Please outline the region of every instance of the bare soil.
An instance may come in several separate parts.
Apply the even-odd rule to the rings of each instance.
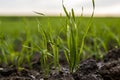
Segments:
[[[75,73],[71,74],[69,71],[68,67],[64,59],[60,58],[60,65],[61,63],[60,69],[59,71],[55,69],[55,68],[51,66],[50,73],[47,77],[44,75],[40,68],[40,64],[39,60],[38,62],[39,58],[35,58],[33,63],[32,64],[33,68],[31,69],[30,70],[27,66],[20,70],[19,70],[14,66],[2,67],[4,66],[0,65],[0,80],[120,80],[120,48],[116,48],[116,49],[111,50],[102,58],[104,59],[99,60],[99,61],[92,58],[91,58],[81,61],[78,69]]]

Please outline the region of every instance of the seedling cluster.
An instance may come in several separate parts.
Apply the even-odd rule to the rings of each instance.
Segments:
[[[22,32],[20,33],[16,31],[15,34],[14,34],[11,32],[14,36],[15,35],[14,39],[10,36],[4,33],[0,33],[0,63],[3,64],[4,64],[4,66],[12,65],[18,67],[18,69],[21,69],[23,67],[23,63],[25,63],[29,65],[29,68],[32,68],[32,62],[31,60],[33,56],[37,53],[39,53],[40,59],[39,58],[40,64],[40,66],[45,74],[48,75],[50,70],[50,67],[53,66],[59,70],[60,69],[59,56],[61,55],[60,52],[62,50],[66,59],[67,63],[68,63],[70,72],[72,73],[76,71],[80,63],[80,60],[85,58],[89,55],[89,56],[94,55],[97,59],[102,57],[101,51],[100,47],[104,49],[104,51],[108,51],[107,43],[109,39],[102,37],[102,38],[98,37],[99,36],[95,25],[91,27],[91,26],[93,19],[94,12],[95,6],[94,0],[92,0],[93,8],[93,12],[88,22],[84,23],[86,24],[82,31],[82,27],[83,26],[79,27],[80,23],[80,21],[77,21],[77,17],[75,17],[74,11],[75,10],[71,9],[71,12],[68,12],[65,6],[62,4],[64,12],[65,12],[66,16],[65,18],[66,22],[62,27],[54,27],[54,29],[53,30],[53,25],[50,24],[52,23],[44,23],[48,25],[48,28],[47,26],[41,24],[43,23],[38,18],[34,19],[36,20],[37,27],[36,31],[32,31],[33,29],[34,28],[29,29],[29,23],[24,17],[23,20],[24,24],[26,24]],[[104,27],[103,29],[106,33],[106,30],[109,34],[110,38],[114,39],[118,45],[119,47],[120,45],[119,37],[116,36],[108,27]],[[88,52],[92,53],[93,54],[85,54]],[[90,30],[92,33],[87,34]],[[101,34],[105,32],[103,32],[98,33]],[[15,36],[17,35],[18,33],[19,37]],[[3,24],[1,21],[0,25]],[[34,12],[38,14],[40,13],[36,12]],[[56,24],[60,24],[62,23],[58,23]],[[91,38],[92,36],[92,40],[90,40]],[[88,47],[91,46],[92,44],[92,47]],[[82,18],[82,17],[83,16],[79,17]],[[104,38],[104,40],[102,39],[103,38]]]

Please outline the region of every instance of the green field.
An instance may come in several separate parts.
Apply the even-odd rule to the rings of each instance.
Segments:
[[[0,17],[0,33],[5,33],[6,35],[11,37],[12,38],[16,37],[20,37],[21,32],[22,33],[26,33],[26,29],[28,29],[30,31],[30,35],[33,36],[35,36],[37,34],[38,28],[38,24],[43,27],[47,30],[49,30],[49,28],[51,28],[54,36],[55,33],[56,35],[59,30],[60,30],[65,27],[67,22],[65,17]],[[120,45],[119,41],[120,37],[120,18],[116,18],[108,17],[110,18],[106,17],[108,18],[102,17],[104,18],[99,17],[95,17],[92,22],[91,28],[87,36],[88,40],[92,41],[90,40],[93,38],[93,34],[95,33],[97,38],[99,38],[104,42],[107,44],[112,40],[113,40],[113,43],[116,42],[118,43],[116,44],[111,45],[114,46],[112,47],[118,46]],[[77,26],[79,27],[79,31],[80,35],[78,36],[82,37],[82,35],[84,32],[89,19],[88,17],[83,18],[77,17]],[[63,30],[61,33],[61,34],[65,35],[65,34],[64,28]],[[108,45],[107,47],[109,47]]]
[[[23,54],[15,54],[18,53],[23,53],[25,49],[31,48],[31,44],[32,46],[32,50],[29,50],[32,52],[33,52],[32,54],[27,54],[27,53],[31,53],[29,51],[25,51],[26,53],[28,58],[27,62],[28,61],[30,64],[30,58],[34,51],[44,50],[46,44],[45,41],[49,38],[49,34],[51,34],[51,35],[53,42],[63,44],[64,44],[65,47],[67,43],[66,35],[66,31],[67,21],[66,17],[0,17],[0,42],[1,40],[0,47],[0,53],[2,53],[2,55],[0,55],[0,57],[2,57],[0,61],[2,62],[6,62],[7,63],[9,59],[6,59],[10,56],[13,58],[10,58],[11,62],[14,64],[15,57],[18,56],[23,56]],[[83,48],[83,53],[82,57],[85,58],[89,57],[94,55],[94,56],[98,58],[103,56],[103,54],[107,52],[109,50],[120,46],[120,18],[104,17],[94,17],[90,26],[91,26],[85,38],[85,44]],[[82,17],[77,17],[76,20],[76,24],[78,28],[78,42],[79,46],[77,47],[80,47],[82,40],[84,34],[87,26],[87,24],[90,18],[89,17],[85,17],[81,18]],[[20,59],[18,63],[22,62],[23,59],[19,58]],[[58,41],[57,36],[59,36],[60,40],[61,41]],[[19,50],[19,46],[20,48],[22,45],[22,50]],[[60,50],[64,49],[62,48],[58,49]],[[46,39],[44,39],[45,35],[46,37]],[[53,49],[56,49],[57,48],[54,46],[52,46],[56,48]],[[55,55],[57,59],[57,55],[53,54]],[[42,28],[43,34],[41,31]],[[41,36],[44,36],[43,39]],[[44,32],[45,30],[45,34]],[[36,47],[37,45],[37,49]],[[8,55],[6,55],[7,53]]]

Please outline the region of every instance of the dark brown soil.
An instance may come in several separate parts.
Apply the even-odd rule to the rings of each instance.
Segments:
[[[120,80],[120,48],[118,49],[111,50],[104,56],[103,60],[102,60],[98,62],[94,59],[89,59],[81,62],[79,69],[73,74],[74,79],[77,80]]]
[[[50,74],[47,76],[44,75],[40,68],[40,62],[36,60],[40,60],[38,59],[33,59],[34,61],[32,67],[33,65],[33,69],[30,69],[26,67],[25,68],[20,70],[16,69],[16,67],[5,67],[7,68],[0,67],[0,80],[120,80],[120,48],[115,49],[111,50],[103,57],[103,59],[98,61],[92,58],[91,58],[81,61],[80,65],[77,71],[72,74],[71,75],[68,69],[68,66],[64,65],[67,63],[65,61],[64,63],[64,59],[60,59],[60,63],[62,64],[60,67],[60,70],[58,70],[53,67],[50,68]],[[63,64],[61,63],[63,62]]]

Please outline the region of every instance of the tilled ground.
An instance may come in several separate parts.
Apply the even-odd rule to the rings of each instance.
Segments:
[[[96,59],[90,58],[83,61],[82,60],[78,69],[75,73],[71,74],[69,72],[68,67],[64,66],[65,67],[61,66],[60,71],[56,70],[53,66],[51,69],[50,73],[46,78],[45,76],[40,70],[40,69],[38,70],[34,69],[34,66],[32,70],[28,69],[25,68],[21,70],[17,70],[14,66],[14,68],[2,68],[1,66],[0,71],[0,80],[120,80],[120,48],[116,49],[114,49],[109,51],[104,57],[102,60],[98,61],[94,60]],[[38,66],[41,66],[36,63],[35,68]]]
[[[88,59],[84,61],[82,61],[79,68],[73,75],[74,79],[77,80],[120,80],[120,49],[115,49],[110,51],[104,56],[103,60],[102,60],[98,62],[96,60],[92,59]]]

